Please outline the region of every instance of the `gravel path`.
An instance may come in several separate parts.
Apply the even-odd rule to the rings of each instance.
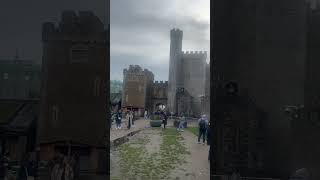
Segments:
[[[189,131],[185,131],[181,133],[181,134],[184,139],[185,145],[190,153],[190,155],[186,156],[186,159],[187,163],[183,164],[180,168],[176,169],[172,172],[172,177],[178,177],[178,179],[191,180],[197,179],[198,180],[209,180],[210,178],[210,163],[208,160],[209,146],[201,144],[197,144],[197,137]]]
[[[208,159],[208,152],[209,148],[207,145],[197,144],[197,137],[193,134],[187,131],[179,133],[174,129],[172,128],[164,130],[161,127],[156,129],[146,129],[138,133],[130,138],[129,142],[120,145],[119,148],[111,152],[111,180],[122,179],[175,179],[173,180],[182,179],[189,179],[210,180],[209,173],[210,165]]]

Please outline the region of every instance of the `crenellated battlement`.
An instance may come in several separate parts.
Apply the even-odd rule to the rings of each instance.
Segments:
[[[183,31],[178,28],[173,28],[173,30],[172,28],[170,32],[173,33],[182,33]]]
[[[168,81],[154,81],[153,85],[156,87],[162,87],[166,88],[168,85]]]
[[[43,41],[52,40],[69,40],[78,37],[78,39],[88,39],[88,41],[93,40],[99,41],[99,39],[106,39],[107,35],[107,31],[104,29],[104,25],[100,19],[93,13],[89,11],[81,11],[77,14],[73,11],[64,11],[61,16],[61,19],[58,25],[52,22],[47,22],[43,23],[42,28],[42,37]]]
[[[207,55],[207,51],[184,51],[181,53],[186,54],[194,54]]]
[[[153,81],[154,77],[153,73],[147,69],[143,69],[138,65],[129,65],[129,68],[125,68],[123,71],[123,73],[124,77],[128,75],[129,74],[131,76],[139,75],[140,76],[145,76],[149,81]]]
[[[206,60],[207,56],[207,51],[183,51],[182,54],[183,59],[194,58],[201,58],[202,60]]]
[[[170,32],[171,38],[175,38],[173,37],[178,38],[182,38],[183,34],[183,31],[177,28],[173,28]]]

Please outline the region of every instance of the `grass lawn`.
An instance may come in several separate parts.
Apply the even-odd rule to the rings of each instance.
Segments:
[[[121,175],[120,179],[140,179],[144,180],[155,179],[168,179],[169,177],[170,171],[176,167],[179,167],[179,164],[185,163],[184,159],[184,155],[189,153],[181,140],[183,140],[180,133],[174,128],[169,128],[162,130],[159,128],[152,128],[153,131],[158,131],[158,132],[162,139],[160,146],[160,151],[152,153],[150,153],[146,150],[146,146],[151,140],[146,136],[121,145],[119,146],[120,158],[120,169]],[[114,177],[110,178],[115,180],[118,178]]]
[[[192,133],[197,136],[198,136],[199,132],[199,128],[197,127],[187,127],[186,130],[190,131]]]

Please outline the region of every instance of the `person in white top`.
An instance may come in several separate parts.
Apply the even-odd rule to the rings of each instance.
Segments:
[[[147,115],[148,115],[147,109],[146,111],[145,109],[144,118],[145,119],[149,118],[148,117]]]

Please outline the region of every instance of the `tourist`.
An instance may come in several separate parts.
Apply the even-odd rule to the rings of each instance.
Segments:
[[[128,129],[130,129],[132,125],[133,119],[133,115],[132,111],[130,111],[127,113],[127,117],[126,117],[128,124]]]
[[[148,117],[148,113],[147,110],[145,110],[144,117],[145,121]]]
[[[211,158],[211,135],[210,122],[208,123],[207,134],[206,132],[207,136],[207,145],[209,145],[209,152],[208,159],[210,162]]]
[[[183,131],[181,132],[185,131],[183,130],[185,122],[186,122],[186,119],[183,113],[182,114],[180,119],[179,128],[178,126],[178,131]]]
[[[200,144],[200,140],[202,136],[203,138],[203,144],[205,144],[205,138],[208,124],[207,124],[208,122],[205,115],[201,115],[203,116],[199,119],[198,123],[199,125],[199,133],[198,140],[198,144]]]
[[[131,112],[132,116],[132,125],[133,129],[135,127],[134,120],[135,122],[134,118],[135,119],[134,111],[131,111],[132,113]]]
[[[64,180],[72,180],[74,178],[73,169],[68,158],[66,157],[65,156],[64,163]]]
[[[73,172],[74,178],[79,178],[80,170],[79,156],[78,154],[74,154],[73,157],[72,165],[73,169]]]
[[[121,129],[121,119],[122,121],[121,111],[119,111],[118,113],[117,111],[116,118],[116,129]]]
[[[51,171],[51,180],[60,180],[61,178],[60,173],[59,169],[60,171],[60,163],[59,162],[55,162],[53,165],[53,167]]]
[[[166,128],[167,122],[167,117],[166,113],[163,112],[163,120],[164,130]]]
[[[111,111],[110,125],[110,129],[112,129],[112,124],[114,120],[114,115]],[[107,116],[107,118],[108,118],[108,117]]]
[[[128,110],[126,114],[127,126],[128,131],[131,127],[130,117],[128,116],[130,116],[130,112]]]

